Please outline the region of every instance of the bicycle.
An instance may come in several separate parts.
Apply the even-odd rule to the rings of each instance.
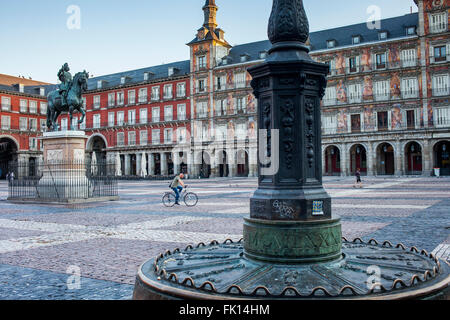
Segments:
[[[184,201],[185,205],[188,207],[194,207],[198,202],[198,195],[192,192],[187,192],[187,185],[183,190],[180,195],[180,200]],[[162,200],[164,206],[169,207],[173,207],[175,204],[176,200],[176,196],[174,192],[173,191],[171,192],[166,192],[163,197]]]

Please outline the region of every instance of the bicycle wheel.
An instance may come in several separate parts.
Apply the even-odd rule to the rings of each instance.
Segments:
[[[175,204],[176,198],[174,194],[172,193],[167,193],[163,196],[162,200],[163,204],[167,207],[173,207]]]
[[[188,193],[187,193],[184,198],[184,203],[185,201],[186,206],[191,207],[195,206],[197,204],[198,200],[198,196],[194,193],[190,193],[192,192]]]

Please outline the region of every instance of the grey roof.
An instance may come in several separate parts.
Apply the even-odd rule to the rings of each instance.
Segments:
[[[109,88],[119,86],[121,85],[121,77],[127,77],[129,81],[125,84],[133,84],[140,83],[144,82],[144,73],[149,72],[149,81],[154,81],[169,78],[169,68],[176,68],[176,70],[172,77],[176,77],[189,75],[190,71],[190,63],[190,60],[181,61],[167,64],[150,67],[134,70],[113,74],[90,78],[88,82],[88,90],[97,90],[97,81],[106,81],[102,88]]]
[[[17,86],[0,85],[0,90],[17,93],[24,94],[32,95],[36,95],[40,96],[40,88],[44,88],[45,90],[45,96],[51,91],[56,89],[58,85],[44,85],[24,86],[24,87],[23,93],[19,91],[19,87]]]
[[[379,31],[388,31],[388,39],[406,37],[406,27],[418,26],[418,13],[414,13],[398,17],[381,20],[381,30],[375,29],[371,30],[367,28],[367,24],[363,23],[347,26],[310,33],[310,45],[312,52],[327,49],[327,40],[336,40],[336,48],[352,45],[352,36],[361,35],[361,44],[378,41]],[[269,40],[261,41],[234,46],[227,57],[227,65],[241,63],[241,55],[247,54],[249,57],[247,61],[254,61],[260,59],[259,53],[262,51],[268,51],[272,46]]]

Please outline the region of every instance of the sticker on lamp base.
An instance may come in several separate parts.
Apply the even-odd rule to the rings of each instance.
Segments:
[[[313,201],[313,207],[312,214],[313,216],[317,216],[324,215],[323,208],[323,201]]]

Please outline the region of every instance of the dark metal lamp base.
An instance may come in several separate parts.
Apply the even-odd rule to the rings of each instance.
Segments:
[[[377,300],[426,299],[449,299],[450,265],[433,257],[424,250],[420,251],[415,248],[407,249],[401,243],[395,246],[387,241],[381,244],[372,239],[366,244],[360,238],[350,242],[344,239],[342,243],[342,255],[336,260],[320,263],[278,264],[250,259],[244,253],[243,240],[236,243],[230,240],[220,244],[214,241],[210,245],[200,244],[195,248],[189,246],[184,250],[169,251],[145,263],[139,268],[134,291],[133,300],[186,299],[216,300],[239,299],[295,299],[299,300],[322,299],[354,299]]]

